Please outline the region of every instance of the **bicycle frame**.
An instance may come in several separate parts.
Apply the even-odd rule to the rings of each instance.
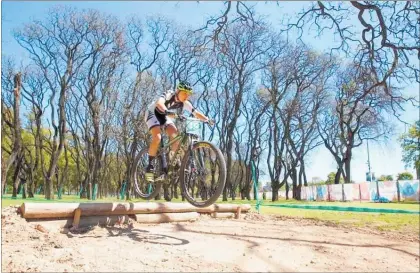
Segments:
[[[174,154],[174,157],[176,157],[181,149],[181,148],[185,146],[186,153],[187,151],[191,152],[191,148],[193,144],[193,138],[195,135],[182,131],[177,136],[170,140],[169,140],[167,144],[165,146],[164,141],[160,141],[160,150],[158,153],[162,160],[162,174],[166,174],[166,176],[169,172],[169,168],[173,166],[172,165],[170,161],[169,166],[166,158],[166,154],[171,147],[175,142],[179,141],[179,144]],[[165,131],[161,130],[165,134],[167,138],[168,137]],[[200,153],[200,158],[202,161],[202,156]],[[161,126],[161,129],[164,129],[164,126]],[[185,144],[188,143],[187,145]]]

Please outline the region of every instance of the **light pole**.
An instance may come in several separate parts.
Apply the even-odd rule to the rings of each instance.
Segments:
[[[368,138],[367,140],[367,146],[368,160],[367,165],[368,163],[368,167],[370,178],[370,182],[373,182],[373,176],[371,170],[370,158],[369,149]],[[376,182],[376,188],[377,190],[376,197],[379,201],[380,196],[379,195],[379,187],[377,179]]]

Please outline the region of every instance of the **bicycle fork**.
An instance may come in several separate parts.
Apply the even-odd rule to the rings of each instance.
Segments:
[[[164,149],[164,146],[163,139],[160,143],[161,149],[162,153],[161,151],[161,155],[162,169],[165,174],[169,173],[168,172],[168,165],[167,160],[166,153]]]

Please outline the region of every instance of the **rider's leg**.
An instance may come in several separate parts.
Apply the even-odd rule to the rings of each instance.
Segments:
[[[148,151],[149,157],[149,161],[148,165],[146,169],[146,180],[150,182],[154,182],[154,168],[153,161],[155,158],[161,139],[161,133],[160,128],[159,126],[155,126],[150,129],[150,134],[151,132],[152,138],[151,143],[149,147],[149,153]]]
[[[170,139],[171,142],[178,134],[178,131],[174,123],[168,123],[166,127],[166,132]],[[171,150],[173,153],[178,149],[179,145],[179,140],[178,140],[174,142],[171,147]]]
[[[157,126],[152,128],[151,127],[150,131],[152,138],[149,148],[149,157],[155,157],[161,140],[161,132],[160,127]]]

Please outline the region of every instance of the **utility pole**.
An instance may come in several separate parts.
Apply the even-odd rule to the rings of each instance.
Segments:
[[[368,162],[367,162],[370,179],[370,182],[374,182],[372,180],[372,175],[371,170],[370,159],[369,148],[368,139],[367,142],[367,150],[368,158]]]
[[[367,146],[368,160],[367,165],[368,163],[368,167],[370,178],[370,182],[373,182],[373,176],[371,171],[370,156],[369,152],[369,148],[368,139],[367,142]],[[379,195],[379,187],[377,179],[376,181],[377,197],[378,200],[380,196]]]

